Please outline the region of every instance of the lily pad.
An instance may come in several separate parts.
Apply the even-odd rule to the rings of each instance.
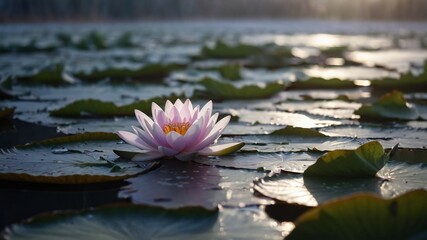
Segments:
[[[292,136],[311,137],[322,137],[320,138],[327,137],[327,136],[313,129],[297,127],[289,126],[284,127],[286,128],[282,128],[274,131],[269,134],[271,135]]]
[[[125,179],[150,170],[151,168],[155,167],[156,163],[138,164],[116,160],[111,149],[117,145],[117,135],[109,133],[86,133],[50,139],[2,151],[0,163],[1,167],[0,172],[0,179],[4,180],[45,183],[64,184],[79,184],[112,181]]]
[[[372,87],[377,90],[390,89],[394,89],[418,91],[427,89],[427,60],[424,63],[423,73],[415,76],[412,72],[409,72],[401,74],[399,79],[393,78],[384,78],[375,80],[370,83]]]
[[[210,230],[217,220],[218,216],[218,210],[208,210],[200,208],[185,208],[173,210],[166,210],[161,208],[138,205],[112,205],[91,210],[87,210],[76,212],[69,212],[51,213],[39,216],[21,224],[17,224],[12,226],[5,231],[3,235],[9,239],[104,239],[108,238],[121,239],[149,239],[165,237],[181,237],[204,232]]]
[[[64,66],[60,64],[56,64],[56,65],[49,66],[42,69],[38,72],[35,74],[31,76],[21,77],[17,77],[18,82],[28,84],[42,84],[46,85],[57,86],[69,84],[73,82],[72,78],[64,72]]]
[[[329,152],[318,159],[315,164],[312,165],[305,170],[304,175],[308,177],[373,177],[386,163],[389,159],[389,155],[385,153],[381,144],[377,141],[373,141],[364,144],[355,150],[337,150]]]
[[[282,153],[241,153],[237,155],[223,156],[221,158],[201,157],[194,160],[196,162],[207,165],[237,169],[241,169],[263,171],[271,171],[279,169],[281,170],[298,173],[303,173],[306,168],[314,163],[317,158],[323,153],[320,152],[286,152]]]
[[[289,89],[348,89],[354,88],[358,87],[351,81],[338,79],[339,78],[327,79],[315,77],[312,77],[308,79],[303,81],[303,80],[293,82],[289,87]]]
[[[231,64],[227,65],[223,65],[218,68],[218,70],[221,76],[227,79],[234,80],[238,80],[242,78],[241,74],[240,73],[241,69],[240,65],[236,64]]]
[[[367,194],[362,194],[331,202],[308,211],[297,219],[294,230],[285,239],[393,239],[422,239],[426,237],[427,221],[427,191],[423,190],[417,190],[392,199],[386,200]]]
[[[258,124],[288,125],[296,127],[307,128],[315,128],[328,126],[339,125],[343,124],[344,121],[331,120],[327,118],[314,116],[307,116],[307,114],[296,113],[292,113],[280,111],[266,111],[250,110],[242,109],[237,111],[240,122],[245,122],[250,123],[255,125]]]
[[[141,100],[127,105],[119,106],[116,105],[112,102],[107,102],[98,100],[90,99],[82,100],[78,100],[63,107],[56,110],[51,111],[50,114],[51,116],[62,117],[72,117],[76,118],[93,117],[103,117],[126,116],[134,116],[134,110],[138,109],[150,115],[151,113],[151,106],[152,102],[154,102],[161,105],[165,103],[167,99],[174,101],[181,96],[172,95],[168,97],[159,97],[153,98],[146,100]]]
[[[158,169],[149,173],[129,179],[130,185],[123,187],[119,194],[119,198],[129,198],[134,204],[145,204],[170,208],[175,208],[191,206],[200,206],[210,209],[216,208],[220,204],[224,206],[233,206],[258,205],[264,203],[269,203],[269,201],[256,198],[252,195],[250,184],[253,179],[265,175],[261,172],[253,172],[240,170],[220,169],[191,162],[185,163],[174,160],[162,160],[162,166]]]
[[[365,104],[354,112],[355,114],[360,115],[361,119],[378,120],[413,120],[418,118],[418,114],[416,110],[413,106],[408,105],[402,93],[398,91],[393,91],[393,92],[383,95],[376,103],[372,104]]]
[[[238,239],[254,238],[259,239],[282,239],[280,231],[275,229],[273,220],[268,220],[265,214],[258,210],[233,209],[209,210],[197,207],[191,207],[176,209],[167,209],[142,205],[133,205],[124,204],[100,207],[92,210],[61,212],[56,212],[38,216],[20,224],[9,226],[0,237],[8,239],[119,239],[127,240],[144,239]]]
[[[284,89],[284,84],[280,82],[276,82],[268,83],[263,86],[253,85],[244,86],[240,88],[238,88],[231,84],[230,83],[222,82],[208,78],[205,78],[199,82],[205,89],[203,90],[197,90],[193,93],[195,97],[204,98],[215,100],[241,99],[252,99],[267,98],[274,95],[278,93]]]
[[[75,76],[86,81],[97,81],[109,78],[113,80],[122,80],[128,78],[135,80],[151,80],[156,81],[165,77],[171,72],[180,66],[173,64],[162,65],[164,64],[147,64],[140,68],[135,70],[122,68],[109,68],[102,70],[95,70],[90,73],[79,73]]]
[[[307,177],[300,174],[285,172],[277,173],[254,182],[254,190],[264,196],[274,199],[274,200],[288,203],[314,207],[318,205],[337,198],[361,192],[369,192],[384,198],[392,198],[409,191],[417,189],[427,189],[425,183],[427,180],[427,169],[425,165],[421,164],[412,164],[396,161],[390,161],[377,173],[377,177],[367,178],[335,178]]]
[[[210,48],[206,46],[203,47],[201,53],[203,57],[214,58],[233,59],[240,58],[244,58],[253,55],[262,51],[262,49],[258,47],[244,44],[238,44],[234,46],[229,45],[225,43],[222,41],[218,40],[213,48]]]

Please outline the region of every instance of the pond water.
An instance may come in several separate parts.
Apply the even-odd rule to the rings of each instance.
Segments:
[[[280,239],[292,232],[295,218],[308,209],[339,197],[365,192],[388,199],[425,186],[425,159],[415,156],[427,156],[427,24],[419,22],[344,22],[311,20],[289,21],[253,21],[134,22],[85,24],[81,23],[0,25],[0,179],[0,230],[9,226],[2,237],[26,235],[44,239],[43,230],[32,232],[24,225],[12,225],[39,214],[60,210],[80,210],[114,203],[135,204],[147,207],[139,210],[158,220],[152,227],[164,235],[173,234],[183,238],[190,236],[201,238],[233,238]],[[212,98],[214,112],[233,116],[219,143],[242,142],[246,144],[240,151],[229,156],[213,157],[197,157],[191,164],[165,159],[155,164],[137,164],[125,162],[113,153],[113,149],[137,151],[111,134],[139,124],[133,114],[134,105],[150,115],[151,101],[158,101],[162,108],[167,98],[178,98],[202,105]],[[315,181],[301,174],[323,154],[338,149],[355,149],[375,139],[388,151],[399,143],[398,151],[376,177],[349,182],[344,179]],[[47,229],[67,229],[66,221],[72,218],[80,227],[73,234],[89,237],[84,232],[88,217],[94,215],[103,230],[120,226],[115,220],[105,225],[105,209],[93,212],[73,213],[78,215],[53,215],[63,220],[49,222]],[[202,207],[208,211],[199,214],[183,211],[188,220],[176,220],[182,224],[194,224],[201,215],[205,221],[192,229],[181,229],[171,222],[170,212],[159,214],[150,207],[177,208]],[[145,220],[127,213],[132,206],[126,205],[123,222],[131,224]],[[276,135],[269,134],[288,126],[297,128],[295,132]],[[73,136],[49,142],[39,141],[63,136]],[[129,234],[114,232],[119,237],[133,239]],[[279,213],[271,214],[268,210],[277,205]],[[136,238],[156,236],[138,232]],[[121,216],[106,210],[113,218]]]

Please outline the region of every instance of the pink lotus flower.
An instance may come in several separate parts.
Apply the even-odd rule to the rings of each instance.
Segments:
[[[173,105],[168,99],[164,112],[156,103],[152,103],[152,119],[139,110],[135,110],[135,114],[138,121],[142,128],[133,127],[134,133],[123,131],[118,131],[118,136],[126,142],[140,149],[144,150],[144,152],[133,156],[131,160],[151,160],[163,157],[174,157],[180,160],[185,161],[191,160],[197,155],[218,156],[228,154],[236,151],[243,147],[244,143],[230,143],[217,145],[213,145],[218,139],[226,126],[230,120],[230,116],[225,117],[217,122],[218,117],[218,113],[212,114],[212,101],[210,101],[201,108],[197,105],[194,109],[191,100],[187,99],[184,104],[179,98]]]

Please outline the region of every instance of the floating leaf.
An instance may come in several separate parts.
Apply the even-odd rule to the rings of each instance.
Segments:
[[[238,88],[231,84],[230,83],[222,82],[208,78],[205,78],[199,82],[206,89],[202,91],[195,91],[193,96],[215,100],[241,99],[253,99],[266,98],[274,95],[278,93],[284,89],[284,84],[280,82],[275,82],[269,83],[264,86],[251,85]]]
[[[77,43],[75,45],[76,48],[84,50],[99,50],[106,49],[107,47],[105,40],[105,35],[97,31],[91,31],[86,35]]]
[[[389,156],[385,154],[383,147],[378,141],[373,141],[364,144],[355,150],[337,150],[329,152],[318,159],[315,164],[311,165],[304,173],[305,176],[310,177],[320,177],[318,176],[327,177],[372,177],[385,165],[389,158]]]
[[[315,77],[312,77],[308,79],[303,81],[298,81],[292,82],[292,83],[289,87],[289,89],[348,89],[354,88],[358,87],[351,81],[338,79],[339,78],[327,79]]]
[[[13,43],[5,45],[3,44],[0,45],[0,53],[25,53],[27,54],[39,52],[50,52],[54,51],[59,47],[55,45],[53,45],[39,46],[34,38],[27,43],[28,44]]]
[[[130,198],[133,203],[138,204],[146,204],[160,206],[170,208],[176,208],[188,206],[200,206],[210,209],[215,208],[220,204],[224,206],[234,206],[255,205],[268,202],[264,200],[254,197],[250,190],[250,186],[252,179],[263,176],[262,172],[253,172],[240,170],[220,169],[189,162],[185,163],[174,160],[162,160],[162,166],[155,171],[129,179],[130,185],[123,187],[119,194],[119,198]]]
[[[237,155],[223,156],[221,158],[203,157],[196,158],[194,161],[202,164],[237,169],[242,169],[262,171],[271,171],[279,169],[292,172],[303,173],[306,168],[314,163],[315,161],[321,154],[316,152],[286,152],[284,153],[241,153]]]
[[[38,142],[8,150],[3,150],[1,162],[0,179],[4,180],[47,183],[64,184],[78,184],[112,181],[128,178],[148,170],[150,170],[156,163],[138,164],[114,160],[114,155],[111,149],[117,145],[117,135],[110,133],[86,133],[50,139]]]
[[[392,198],[409,191],[422,188],[427,190],[425,183],[427,180],[427,169],[425,165],[421,164],[411,164],[395,161],[390,161],[377,173],[377,177],[365,178],[336,178],[309,177],[298,174],[286,172],[277,173],[254,182],[254,190],[266,197],[291,204],[295,204],[314,207],[318,205],[337,198],[361,192],[369,192],[384,198]]]
[[[122,204],[101,207],[91,210],[60,212],[49,213],[30,219],[23,223],[9,226],[0,238],[12,239],[121,239],[125,240],[142,239],[237,239],[247,239],[251,238],[268,240],[273,239],[282,239],[280,232],[274,228],[274,222],[270,220],[260,211],[240,209],[222,209],[218,214],[218,210],[208,210],[197,207],[189,207],[177,209],[166,209],[141,205]]]
[[[372,104],[365,104],[354,112],[355,114],[360,115],[361,119],[380,120],[391,120],[395,119],[400,120],[413,120],[418,118],[418,114],[415,108],[408,105],[402,93],[398,91],[393,91],[393,92],[383,95],[376,103]]]
[[[343,121],[332,120],[326,119],[322,117],[312,116],[308,116],[305,114],[288,112],[280,111],[270,111],[250,110],[242,109],[238,110],[239,122],[247,122],[253,124],[267,124],[284,125],[288,125],[296,127],[309,128],[315,128],[328,126],[339,125],[343,124]]]
[[[76,77],[88,81],[97,81],[109,78],[109,79],[116,80],[130,79],[137,80],[148,80],[157,81],[167,76],[171,72],[179,68],[179,66],[175,64],[156,64],[148,64],[138,69],[116,68],[109,68],[102,70],[98,70],[96,69],[90,73],[80,73],[76,74]]]
[[[311,137],[327,137],[327,136],[313,129],[297,127],[289,126],[284,127],[286,128],[282,128],[274,131],[269,134],[272,135],[291,136]]]
[[[210,230],[217,220],[218,216],[218,210],[208,210],[194,207],[171,210],[140,205],[123,205],[100,207],[93,210],[87,210],[76,212],[60,212],[45,214],[29,220],[25,223],[13,225],[5,231],[4,236],[9,239],[104,239],[108,238],[121,239],[150,239],[166,237],[182,237],[205,232]]]
[[[329,57],[343,57],[345,52],[348,50],[347,47],[348,46],[336,46],[338,47],[333,47],[322,49],[321,48],[321,53]]]
[[[427,89],[427,61],[425,61],[423,71],[420,75],[414,76],[411,71],[400,75],[400,79],[392,78],[388,78],[390,77],[374,80],[376,81],[371,81],[371,86],[375,89],[379,90],[388,89],[411,90],[419,91]]]
[[[222,41],[219,40],[219,42],[218,40],[213,48],[206,47],[205,45],[202,49],[202,56],[210,58],[222,58],[227,59],[244,58],[257,53],[261,52],[261,49],[259,47],[242,44],[239,44],[235,46],[232,46],[228,45]]]
[[[50,114],[51,116],[62,117],[74,117],[78,118],[91,117],[103,117],[126,116],[134,116],[134,110],[138,109],[150,115],[151,113],[151,107],[152,101],[160,105],[164,104],[167,100],[174,101],[180,97],[174,94],[170,95],[172,96],[166,97],[159,97],[153,98],[146,100],[142,100],[126,105],[118,106],[111,102],[106,102],[98,100],[90,99],[82,100],[78,100],[63,107],[56,110],[51,111]]]
[[[124,32],[116,41],[115,45],[122,48],[131,48],[136,47],[132,40],[132,32]]]
[[[22,83],[31,84],[43,84],[47,85],[56,86],[64,85],[72,83],[73,81],[70,76],[66,75],[64,72],[64,66],[60,64],[55,64],[57,65],[52,65],[44,68],[35,74],[31,76],[22,77],[18,77],[17,80]]]
[[[298,218],[295,224],[295,229],[285,239],[421,239],[426,236],[427,222],[427,191],[421,190],[417,190],[389,200],[385,200],[368,194],[362,194],[342,199],[328,203],[308,211]]]
[[[236,64],[230,64],[228,65],[223,65],[218,68],[218,70],[222,77],[232,80],[238,80],[242,78],[241,74],[240,73],[241,69],[240,65]]]
[[[249,61],[245,64],[247,67],[254,68],[262,68],[275,69],[279,68],[306,64],[305,62],[298,59],[293,56],[291,48],[284,46],[279,46],[275,45],[268,45],[264,47],[263,52],[253,55],[249,57]]]

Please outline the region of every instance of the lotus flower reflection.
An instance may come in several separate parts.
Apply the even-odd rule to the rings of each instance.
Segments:
[[[152,103],[152,119],[139,110],[135,110],[135,114],[138,121],[142,128],[133,127],[134,133],[123,131],[118,131],[118,136],[126,142],[140,149],[144,150],[144,152],[133,156],[131,160],[150,160],[162,157],[174,157],[180,160],[185,161],[192,160],[197,154],[201,155],[216,156],[228,154],[236,151],[243,147],[244,143],[233,143],[213,145],[221,135],[230,120],[230,116],[225,117],[217,122],[218,117],[218,113],[212,114],[212,100],[205,104],[201,109],[198,105],[194,108],[189,98],[183,103],[179,99],[173,104],[168,100],[165,105],[165,109],[160,108],[156,103]]]

